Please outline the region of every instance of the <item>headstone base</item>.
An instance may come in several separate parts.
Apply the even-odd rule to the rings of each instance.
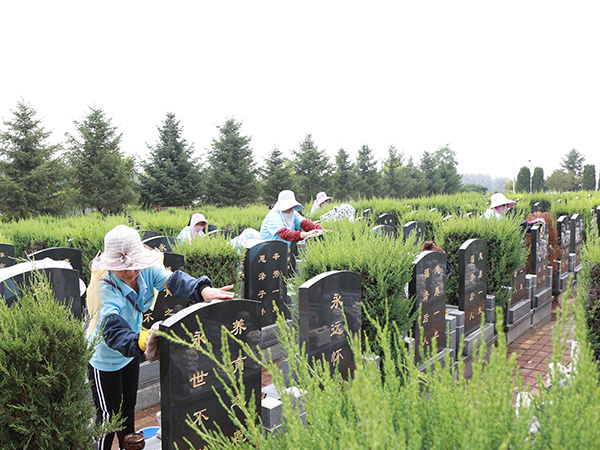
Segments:
[[[494,325],[491,323],[487,323],[481,328],[480,328],[466,336],[464,340],[463,356],[467,357],[472,356],[484,341],[489,348],[490,343],[494,342]]]
[[[448,360],[454,365],[454,361],[455,355],[453,349],[445,348],[440,351],[434,356],[425,362],[421,362],[419,366],[419,371],[422,372],[429,371],[433,370],[434,366],[434,362],[437,361],[443,368],[445,363],[444,358],[447,353]]]
[[[261,328],[261,335],[260,348],[263,354],[263,359],[268,361],[269,353],[271,354],[271,359],[279,359],[287,356],[283,350],[278,340],[279,332],[279,326],[276,324],[272,324]],[[285,323],[289,327],[293,326],[293,322],[291,319],[287,319]]]
[[[551,294],[548,300],[536,308],[532,309],[531,322],[531,326],[538,328],[550,322],[552,317],[552,302],[553,298]]]
[[[466,356],[462,359],[464,365],[463,374],[464,378],[469,378],[473,375],[473,370],[472,366],[474,358],[474,354]],[[490,341],[486,341],[486,352],[484,356],[484,361],[489,361],[492,352],[492,348],[495,344],[497,340],[497,335],[493,334],[493,335]]]
[[[140,364],[139,383],[136,407],[136,411],[142,410],[160,403],[160,384],[159,361],[151,362],[145,361]]]
[[[505,326],[506,344],[510,344],[523,334],[529,330],[531,326],[531,317],[532,313],[529,307],[529,311],[524,315],[516,322],[510,323]],[[524,300],[524,302],[528,302],[528,300]]]

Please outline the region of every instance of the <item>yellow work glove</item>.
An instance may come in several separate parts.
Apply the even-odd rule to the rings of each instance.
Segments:
[[[150,337],[151,333],[150,331],[142,330],[139,335],[138,342],[139,347],[142,351],[146,351],[148,341]]]

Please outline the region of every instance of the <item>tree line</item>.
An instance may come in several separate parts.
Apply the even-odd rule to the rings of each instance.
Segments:
[[[374,197],[407,198],[472,191],[487,193],[487,187],[475,184],[462,185],[455,153],[447,145],[434,151],[425,151],[417,163],[391,145],[380,167],[369,145],[362,145],[354,161],[343,147],[337,150],[333,162],[308,133],[297,147],[284,152],[278,148],[271,149],[263,164],[259,164],[251,146],[251,137],[242,133],[242,123],[232,118],[217,126],[217,135],[203,156],[196,156],[193,145],[184,140],[182,126],[174,113],[167,113],[163,122],[157,127],[158,137],[143,159],[125,155],[121,148],[122,135],[102,109],[91,107],[81,119],[74,121],[74,133],[66,133],[63,143],[53,145],[48,143],[51,133],[46,131],[35,109],[22,100],[17,103],[10,119],[3,122],[5,129],[0,131],[0,213],[7,219],[17,219],[40,214],[58,215],[70,211],[98,210],[104,213],[119,213],[131,204],[148,208],[208,203],[223,206],[241,206],[256,202],[273,203],[282,189],[293,189],[299,201],[306,203],[320,191],[325,191],[339,201]],[[522,168],[517,179],[517,191],[530,191],[523,187],[530,182]],[[577,161],[573,161],[574,179],[579,179]],[[581,170],[582,187],[587,173],[585,168]],[[532,183],[537,188],[535,172]],[[545,185],[551,185],[551,176]]]
[[[232,118],[217,126],[218,137],[213,139],[206,155],[199,158],[194,154],[194,147],[183,138],[183,128],[174,113],[169,113],[158,127],[158,137],[154,145],[149,145],[145,160],[125,155],[121,149],[122,136],[102,108],[92,108],[79,120],[74,121],[75,132],[66,134],[64,143],[54,145],[47,143],[52,133],[45,131],[35,108],[20,100],[0,134],[0,211],[5,217],[18,219],[38,214],[60,214],[66,211],[96,210],[107,213],[121,212],[127,205],[137,204],[150,208],[158,206],[181,206],[201,202],[224,206],[245,205],[256,202],[273,203],[282,189],[294,189],[300,202],[307,202],[320,191],[325,191],[339,200],[378,197],[406,198],[446,193],[451,194],[463,190],[455,153],[448,147],[424,153],[419,165],[391,146],[380,170],[372,150],[365,144],[360,148],[355,162],[343,148],[338,149],[334,162],[330,161],[325,151],[319,148],[310,133],[288,154],[275,147],[268,155],[263,165],[258,164],[251,145],[251,137],[243,134],[241,122]]]

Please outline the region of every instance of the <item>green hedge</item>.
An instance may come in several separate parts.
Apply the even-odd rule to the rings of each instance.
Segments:
[[[524,245],[522,233],[519,220],[509,218],[500,220],[471,218],[466,218],[461,220],[444,221],[438,228],[436,244],[445,250],[448,260],[453,268],[453,273],[447,281],[446,291],[447,297],[447,303],[458,305],[458,295],[459,268],[458,259],[460,246],[469,239],[477,238],[486,240],[488,247],[488,264],[487,279],[488,295],[496,295],[496,305],[503,307],[507,304],[512,273],[527,261],[527,251]]]

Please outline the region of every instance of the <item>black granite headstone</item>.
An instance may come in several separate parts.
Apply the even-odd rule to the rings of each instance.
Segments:
[[[483,239],[470,239],[463,244],[459,249],[459,309],[465,312],[465,336],[476,330],[480,327],[482,315],[485,315],[487,288],[487,242]]]
[[[223,237],[230,240],[236,236],[234,232],[229,230],[220,229],[216,229],[206,233],[206,237],[212,238],[210,237]]]
[[[287,262],[288,248],[287,243],[279,241],[265,241],[257,244],[250,248],[246,252],[244,267],[244,298],[260,301],[262,305],[260,311],[263,327],[276,323],[276,316],[273,306],[273,301],[286,318],[290,318],[287,303],[287,290],[284,278],[287,276]]]
[[[568,267],[569,255],[571,247],[571,232],[570,228],[571,224],[571,220],[568,216],[564,215],[557,219],[557,233],[559,238],[560,246],[562,251],[561,258],[561,273],[566,273],[569,271]]]
[[[581,214],[574,214],[571,218],[571,246],[570,253],[575,254],[575,267],[579,267],[581,264],[581,249],[583,242],[583,218]]]
[[[594,230],[596,237],[600,237],[600,206],[597,206],[594,211],[593,218],[593,223],[592,227]]]
[[[14,245],[7,243],[0,243],[0,269],[11,266],[15,264],[15,257],[14,259],[15,254]]]
[[[45,258],[49,258],[56,261],[64,261],[68,263],[81,274],[82,272],[82,253],[80,249],[78,249],[67,247],[51,247],[28,255],[28,259],[41,261]]]
[[[161,419],[162,449],[174,449],[176,444],[180,449],[189,448],[188,441],[196,448],[202,448],[206,443],[189,427],[189,422],[198,424],[202,422],[210,431],[219,427],[225,435],[231,437],[233,443],[246,440],[228,416],[228,411],[235,407],[239,412],[239,405],[254,402],[256,410],[260,411],[261,367],[241,351],[238,343],[229,338],[230,361],[235,373],[242,371],[246,397],[232,401],[225,392],[225,388],[217,378],[216,373],[220,372],[215,363],[198,350],[160,338]],[[260,340],[260,329],[259,302],[244,300],[201,302],[185,309],[161,323],[160,330],[169,334],[173,333],[187,342],[200,345],[211,344],[213,353],[220,361],[223,357],[221,342],[222,327],[228,329],[236,338],[255,347]],[[226,408],[219,402],[218,394],[222,398]],[[185,332],[182,326],[188,330],[192,337]],[[241,413],[236,416],[244,421]],[[202,332],[198,324],[198,319],[202,325]]]
[[[140,230],[141,238],[143,241],[148,239],[154,237],[160,236],[160,233],[155,231],[149,230]]]
[[[413,275],[409,284],[409,295],[415,297],[415,311],[421,306],[421,315],[417,317],[413,330],[415,341],[415,362],[423,361],[426,355],[431,349],[432,339],[436,337],[438,350],[445,346],[446,340],[445,331],[446,273],[446,256],[443,252],[429,251],[424,251],[417,256],[413,264]],[[424,328],[422,338],[425,355],[421,355],[419,350],[421,337],[420,327]]]
[[[396,228],[393,227],[388,225],[378,225],[372,228],[371,227],[371,232],[378,236],[383,236],[394,237],[396,232]]]
[[[424,239],[425,225],[422,221],[410,221],[403,226],[404,241],[406,241],[413,232],[416,236],[416,245],[419,245],[422,240]]]
[[[172,252],[172,249],[177,245],[178,241],[176,238],[168,236],[155,236],[150,238],[149,238],[142,241],[144,244],[152,248],[156,248],[162,252]]]
[[[347,331],[355,333],[361,330],[361,275],[357,273],[348,271],[330,271],[314,277],[302,284],[299,288],[299,338],[301,347],[305,343],[309,361],[325,359],[332,369],[336,366],[345,379],[354,366],[354,359],[348,340]]]
[[[524,265],[516,269],[513,273],[511,279],[511,296],[508,302],[507,306],[509,307],[518,303],[526,298],[526,266]]]
[[[533,205],[533,212],[542,212],[542,207],[541,202],[535,202]]]
[[[381,214],[378,218],[378,224],[381,225],[387,225],[392,227],[397,230],[398,219],[396,215],[395,214],[387,213],[383,213],[385,214]]]
[[[20,287],[30,286],[37,281],[40,274],[35,272],[41,272],[47,277],[55,297],[60,304],[69,304],[74,316],[80,320],[82,317],[82,306],[80,298],[80,287],[79,272],[74,269],[52,268],[43,268],[18,274],[10,278],[0,282],[0,296],[3,296],[9,306],[16,301],[21,295],[21,291]]]
[[[530,261],[530,273],[537,276],[537,281],[535,293],[537,293],[546,288],[548,283],[547,278],[548,256],[549,252],[548,247],[548,225],[544,223],[537,223],[530,228],[531,238],[531,247],[529,259]]]
[[[168,289],[159,291],[153,310],[149,310],[144,313],[143,326],[146,328],[150,328],[154,322],[167,319],[188,306],[189,302],[186,300],[172,295]],[[184,256],[176,253],[164,252],[164,267],[171,271],[180,270],[185,271]]]

